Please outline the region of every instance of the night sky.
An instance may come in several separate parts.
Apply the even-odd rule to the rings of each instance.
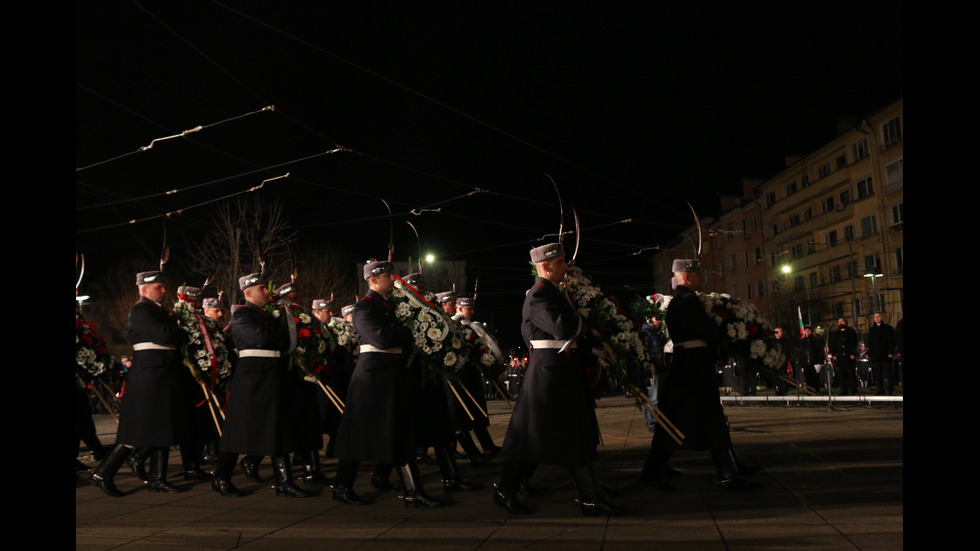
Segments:
[[[780,171],[785,155],[806,154],[834,137],[837,117],[861,117],[903,96],[903,10],[901,2],[712,2],[680,6],[659,2],[328,2],[84,1],[76,3],[76,251],[85,252],[92,274],[101,262],[128,254],[154,255],[165,231],[173,248],[207,230],[216,200],[242,193],[267,179],[289,174],[254,191],[265,200],[282,199],[301,243],[339,248],[351,265],[384,255],[393,224],[396,260],[417,255],[419,245],[406,220],[418,228],[423,248],[440,257],[466,261],[488,297],[517,309],[529,284],[527,251],[557,231],[562,218],[553,179],[563,200],[565,230],[573,227],[572,209],[577,210],[583,231],[577,263],[607,286],[648,294],[650,252],[633,255],[641,249],[665,245],[691,222],[688,201],[705,217],[718,213],[717,194],[739,194],[743,177],[767,178]],[[203,129],[177,138],[152,142],[199,126]],[[395,212],[390,220],[382,198]]]

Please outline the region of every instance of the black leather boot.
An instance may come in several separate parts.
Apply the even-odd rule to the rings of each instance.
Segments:
[[[223,496],[228,497],[241,497],[244,495],[230,480],[234,470],[237,458],[237,454],[229,452],[219,452],[216,457],[216,469],[213,475],[211,484],[212,488]]]
[[[114,497],[122,497],[124,494],[114,485],[113,478],[132,451],[132,449],[117,443],[99,465],[90,477],[90,482],[109,496]]]
[[[201,464],[206,465],[216,465],[218,461],[217,440],[210,440],[204,446],[202,454]]]
[[[421,484],[421,478],[418,471],[417,465],[413,462],[409,462],[408,464],[396,467],[404,489],[403,499],[406,507],[423,507],[432,508],[444,506],[444,502],[433,498],[426,494]]]
[[[302,479],[305,484],[311,484],[329,485],[334,482],[322,474],[319,454],[319,450],[314,450],[305,453],[306,460],[304,463],[304,472]]]
[[[476,437],[483,451],[481,455],[487,460],[494,458],[500,453],[502,447],[495,445],[495,444],[486,426],[482,426],[473,427],[473,433]]]
[[[725,490],[736,491],[752,490],[761,487],[761,483],[742,478],[739,474],[736,461],[731,449],[720,451],[712,451],[712,457],[716,467],[720,480],[718,484]]]
[[[242,497],[245,495],[229,480],[225,480],[217,478],[213,478],[211,482],[212,489],[225,497],[229,497],[233,498]]]
[[[530,514],[534,511],[519,500],[517,490],[508,490],[498,486],[494,495],[494,503],[499,506],[504,508],[512,513],[519,514]]]
[[[200,468],[197,457],[201,455],[194,450],[186,449],[181,445],[181,458],[183,470],[182,474],[185,481],[203,481],[208,482],[212,480],[211,476]]]
[[[336,482],[333,486],[332,495],[333,499],[346,505],[358,506],[367,504],[369,501],[360,497],[353,491],[353,483],[359,467],[359,462],[352,460],[339,460],[337,467],[337,473]],[[384,464],[379,464],[379,468]]]
[[[152,492],[175,493],[180,492],[180,489],[170,484],[166,480],[166,475],[169,456],[169,447],[153,448],[150,453],[150,469],[148,487],[148,491]]]
[[[733,444],[729,451],[729,452],[734,460],[739,475],[746,476],[751,476],[758,473],[762,468],[757,465],[750,465],[743,462]]]
[[[660,490],[674,491],[679,490],[677,486],[668,480],[665,476],[671,469],[668,465],[668,461],[672,455],[672,450],[662,447],[651,447],[642,472],[641,471],[640,484]],[[658,439],[655,433],[654,440]]]
[[[442,477],[443,486],[445,491],[463,491],[468,492],[480,489],[480,485],[469,483],[462,479],[457,466],[456,462],[447,446],[437,446],[434,450],[439,466]]]
[[[395,485],[390,482],[390,475],[393,469],[393,465],[385,463],[377,463],[375,469],[372,474],[371,481],[372,486],[386,493],[398,489]]]
[[[465,455],[470,460],[472,467],[478,467],[482,465],[484,458],[480,452],[468,431],[461,431],[456,434],[457,441],[464,451]]]
[[[240,464],[246,477],[254,482],[260,483],[264,482],[258,471],[258,466],[262,458],[261,456],[251,456],[247,455],[242,458]]]
[[[135,477],[146,483],[148,482],[149,478],[145,468],[145,463],[148,457],[150,450],[149,448],[142,447],[138,448],[133,448],[126,461]]]
[[[518,496],[518,489],[527,475],[531,472],[530,465],[516,459],[508,459],[502,468],[501,479],[494,494],[494,503],[512,513],[519,514],[531,514],[533,510],[522,503]]]
[[[536,495],[540,493],[538,489],[530,483],[538,464],[524,463],[522,465],[519,483],[519,490],[526,496]]]
[[[310,497],[310,494],[296,486],[292,481],[291,466],[286,456],[277,456],[272,458],[276,483],[274,487],[277,496],[282,496],[302,498]]]
[[[579,501],[581,505],[581,511],[584,516],[614,516],[623,514],[625,510],[608,503],[603,496],[599,485],[593,475],[593,470],[586,465],[584,466],[569,468],[578,488],[580,496]]]

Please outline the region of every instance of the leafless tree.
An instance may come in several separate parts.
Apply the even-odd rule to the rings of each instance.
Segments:
[[[326,246],[310,246],[297,250],[294,259],[297,276],[296,283],[304,307],[309,308],[313,299],[330,299],[332,295],[337,303],[333,311],[336,315],[340,315],[340,308],[344,305],[353,302],[357,292],[356,282],[353,277],[352,266],[339,260],[343,256]]]
[[[190,262],[195,272],[210,274],[210,285],[223,293],[229,304],[237,304],[239,296],[238,278],[246,274],[263,270],[270,281],[289,281],[289,245],[296,238],[283,216],[283,206],[279,201],[265,202],[255,195],[233,199],[219,204],[212,218],[214,222],[214,232],[202,236],[193,242]]]

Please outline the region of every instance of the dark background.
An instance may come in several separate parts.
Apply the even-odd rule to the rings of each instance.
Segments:
[[[692,223],[688,201],[705,217],[718,212],[718,194],[740,194],[742,177],[768,178],[782,169],[786,155],[806,154],[835,136],[838,117],[862,117],[903,95],[903,8],[900,2],[830,0],[826,2],[731,2],[676,6],[661,2],[330,2],[84,1],[76,3],[76,251],[86,253],[88,277],[99,278],[100,267],[126,254],[155,259],[166,233],[176,271],[187,242],[210,230],[215,200],[240,194],[269,178],[290,174],[253,192],[264,200],[282,200],[301,244],[335,248],[352,273],[367,257],[384,257],[393,226],[396,261],[418,256],[419,245],[406,220],[419,230],[422,248],[442,259],[466,260],[469,286],[480,277],[478,317],[495,322],[502,338],[516,337],[515,316],[530,281],[527,250],[555,238],[564,211],[564,229],[573,228],[572,208],[578,212],[583,231],[577,264],[623,302],[650,292],[651,255]],[[155,140],[200,126],[206,128],[136,151]],[[324,154],[340,145],[351,151]],[[182,274],[188,281],[208,274]]]

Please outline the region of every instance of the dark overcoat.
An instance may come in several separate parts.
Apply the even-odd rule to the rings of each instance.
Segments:
[[[476,339],[473,343],[472,352],[468,362],[459,370],[457,388],[460,398],[457,398],[451,389],[447,389],[447,398],[454,432],[467,431],[479,426],[489,426],[489,419],[480,411],[487,412],[483,373],[479,366],[479,356],[482,350],[482,340]],[[465,319],[458,321],[465,325],[469,325],[470,321]],[[465,412],[468,410],[473,419]],[[463,403],[459,402],[461,397]]]
[[[719,327],[707,313],[700,298],[687,287],[679,285],[667,309],[665,319],[674,347],[669,376],[659,389],[659,409],[685,436],[683,448],[687,449],[704,450],[721,450],[731,447],[729,430],[720,399],[716,364],[718,347],[721,336]],[[703,340],[706,346],[682,345]],[[672,446],[674,440],[666,439]]]
[[[584,321],[562,291],[547,279],[538,277],[526,296],[523,308],[522,333],[530,351],[525,376],[504,441],[502,452],[511,458],[533,463],[580,466],[594,460],[598,443],[598,431],[593,400],[590,393],[577,348],[571,347],[564,351],[557,348],[534,348],[530,340],[568,341],[577,338],[583,330]]]
[[[869,358],[871,362],[881,362],[889,360],[888,354],[895,354],[895,330],[888,324],[883,322],[879,325],[873,322],[869,329],[867,345]]]
[[[248,350],[280,351],[281,357],[244,356],[239,358],[229,385],[228,403],[220,446],[221,451],[250,455],[279,456],[294,450],[293,433],[290,415],[291,399],[289,392],[295,385],[295,375],[288,372],[287,358],[284,353],[289,347],[289,335],[282,323],[262,308],[248,303],[233,314],[230,326],[232,340],[240,355]]]
[[[405,363],[413,342],[411,331],[397,321],[392,304],[379,293],[369,289],[367,294],[356,303],[353,312],[353,328],[359,346],[369,345],[381,350],[401,348],[403,353],[369,352],[362,348],[348,387],[346,405],[337,433],[337,442],[333,453],[340,459],[367,461],[403,465],[415,457],[414,408],[418,401],[419,387],[416,377],[411,377]]]
[[[138,447],[168,447],[177,444],[184,435],[187,425],[187,402],[190,398],[185,396],[180,377],[186,369],[182,364],[180,348],[184,338],[184,332],[180,329],[174,316],[151,300],[141,297],[131,310],[128,320],[128,337],[131,344],[152,343],[173,349],[134,350],[132,367],[128,371],[121,407],[120,419],[116,439],[117,443]]]

